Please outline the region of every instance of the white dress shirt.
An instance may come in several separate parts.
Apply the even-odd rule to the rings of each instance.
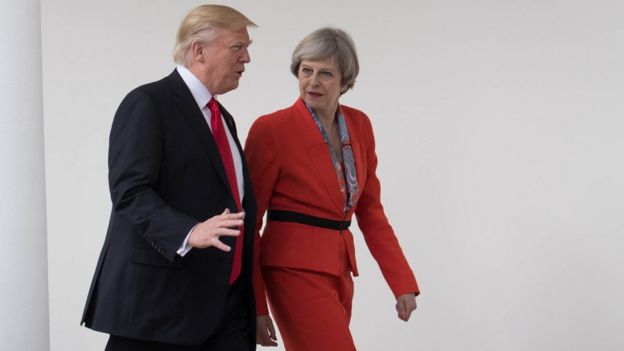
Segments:
[[[196,102],[204,117],[208,126],[212,131],[210,122],[211,118],[211,113],[207,105],[213,96],[202,82],[191,72],[184,66],[179,65],[175,68],[187,86],[190,90]],[[228,127],[225,128],[234,164],[238,188],[241,201],[244,197],[244,187],[242,157],[231,133]],[[190,234],[194,228],[193,228],[186,237],[180,248],[177,252],[180,256],[184,256],[192,248],[187,245]],[[222,122],[224,126],[228,125],[222,116]]]

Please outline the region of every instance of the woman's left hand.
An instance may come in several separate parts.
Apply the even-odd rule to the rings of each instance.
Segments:
[[[256,344],[264,346],[277,346],[276,340],[277,340],[274,326],[271,317],[268,315],[258,315],[257,318]]]
[[[412,312],[417,308],[415,294],[411,293],[401,295],[397,298],[396,309],[398,313],[398,318],[404,321],[408,321]]]

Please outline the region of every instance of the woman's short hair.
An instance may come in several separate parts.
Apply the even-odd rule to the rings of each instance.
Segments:
[[[178,64],[188,66],[190,57],[188,55],[192,42],[200,42],[209,44],[216,39],[219,30],[223,29],[232,30],[238,30],[250,26],[255,27],[256,25],[240,12],[227,6],[219,5],[200,5],[189,12],[182,21],[177,33],[176,42],[173,55],[174,61]]]
[[[352,88],[359,71],[359,64],[355,45],[349,34],[342,29],[326,27],[317,30],[308,35],[297,45],[292,54],[291,71],[296,77],[298,74],[299,66],[303,60],[311,60],[313,61],[331,58],[338,68],[342,76],[341,87],[341,94]]]

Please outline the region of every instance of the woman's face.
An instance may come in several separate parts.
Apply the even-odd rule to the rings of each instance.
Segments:
[[[299,66],[298,76],[300,93],[301,98],[305,101],[308,106],[321,116],[325,117],[334,116],[338,105],[338,100],[340,96],[342,75],[330,57],[329,59],[313,61],[307,60],[302,60]]]

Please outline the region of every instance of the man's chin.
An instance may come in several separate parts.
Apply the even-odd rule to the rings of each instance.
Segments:
[[[228,86],[221,89],[220,90],[218,93],[214,93],[214,95],[222,95],[235,89],[238,88],[239,84],[237,80],[236,82],[234,82]]]

